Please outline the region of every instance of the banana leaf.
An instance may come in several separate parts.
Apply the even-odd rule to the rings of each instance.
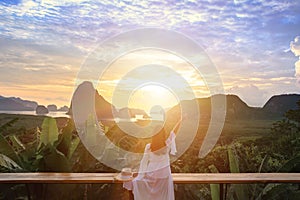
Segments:
[[[20,151],[25,150],[25,147],[22,143],[17,137],[16,135],[10,135],[9,138],[12,143],[13,148],[17,151],[19,152]]]
[[[210,184],[211,196],[212,200],[220,200],[220,184]],[[209,169],[212,173],[219,173],[218,169],[214,166],[216,165],[211,165],[210,164]]]
[[[2,135],[0,133],[0,153],[7,156],[8,157],[18,164],[20,166],[22,166],[22,162],[21,162],[20,158],[14,149]]]
[[[40,148],[43,143],[45,145],[49,144],[54,145],[54,142],[58,140],[58,130],[57,126],[56,121],[54,118],[46,117],[43,122],[42,127],[42,131],[40,137],[40,141],[38,146],[38,150]]]
[[[43,148],[43,150],[38,153],[37,160],[39,168],[40,171],[55,172],[71,172],[71,167],[70,162],[64,154],[59,151],[54,147],[50,144],[49,144]]]
[[[14,161],[5,155],[4,154],[0,154],[0,162],[1,172],[11,172],[22,171],[22,168]]]
[[[65,156],[69,157],[70,150],[72,139],[72,133],[74,129],[74,125],[71,121],[73,120],[69,120],[69,121],[66,127],[63,128],[62,132],[63,133],[59,135],[59,141],[57,146],[57,150],[58,150],[64,154]]]
[[[228,153],[229,165],[231,173],[240,173],[238,160],[237,156],[233,150],[232,147],[228,147]],[[241,199],[245,200],[250,198],[248,196],[247,193],[247,185],[237,184],[232,184],[232,187],[236,197],[236,199]]]

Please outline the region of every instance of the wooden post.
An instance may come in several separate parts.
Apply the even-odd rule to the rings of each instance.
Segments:
[[[223,192],[224,194],[224,190],[223,183],[220,183],[220,200],[221,200],[225,199],[223,198],[224,196]]]

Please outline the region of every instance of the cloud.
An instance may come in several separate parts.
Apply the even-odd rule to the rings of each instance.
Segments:
[[[295,37],[294,41],[291,41],[290,46],[291,51],[296,55],[294,56],[300,56],[300,36],[296,36],[298,37]]]
[[[297,79],[297,84],[300,85],[300,60],[298,60],[295,64],[295,75]]]
[[[268,1],[256,0],[232,0],[228,1],[218,0],[155,1],[131,1],[125,0],[111,1],[59,0],[55,1],[47,0],[36,1],[22,0],[7,1],[0,2],[0,31],[1,35],[0,46],[0,71],[1,85],[12,81],[6,78],[20,73],[20,78],[12,78],[20,84],[28,82],[27,77],[35,77],[33,81],[41,81],[54,77],[60,79],[67,75],[70,81],[75,78],[74,74],[69,73],[69,69],[77,69],[87,54],[105,39],[128,30],[145,27],[159,27],[178,31],[185,34],[203,46],[205,50],[217,66],[224,81],[230,80],[235,85],[253,84],[258,87],[254,79],[246,83],[241,79],[250,78],[263,78],[266,84],[273,84],[271,78],[293,76],[292,68],[288,67],[294,64],[294,57],[283,51],[289,47],[289,39],[299,34],[300,18],[298,14],[300,10],[299,1],[286,1],[272,0]],[[296,56],[300,56],[298,39],[293,41],[290,48]],[[288,91],[294,91],[295,85],[291,84],[284,89]],[[300,74],[300,60],[296,64],[296,74]],[[175,42],[174,45],[184,46]],[[38,73],[44,71],[48,72],[44,74]]]
[[[297,79],[297,85],[300,85],[300,36],[296,36],[298,37],[295,37],[294,41],[291,41],[290,45],[290,49],[294,54],[294,55],[299,57],[299,60],[295,62],[295,75]]]
[[[268,99],[270,96],[270,94],[266,91],[262,90],[258,87],[256,85],[250,84],[249,85],[237,86],[235,86],[231,88],[227,91],[227,93],[232,94],[236,94],[250,106],[263,106],[263,102],[264,104]]]

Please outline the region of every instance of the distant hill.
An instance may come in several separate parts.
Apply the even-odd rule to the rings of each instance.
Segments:
[[[281,95],[277,95],[270,98],[263,107],[253,107],[249,106],[236,95],[226,95],[227,104],[226,113],[226,119],[277,119],[282,118],[286,111],[297,108],[297,103],[300,99],[300,94],[283,94]],[[133,117],[136,115],[143,115],[148,118],[148,116],[144,110],[132,108],[123,108],[118,110],[111,104],[103,98],[93,86],[91,82],[84,82],[78,86],[78,87],[74,93],[68,114],[72,115],[72,103],[75,97],[78,101],[83,101],[83,99],[94,98],[95,105],[82,105],[82,111],[89,110],[95,110],[99,120],[112,120],[115,113],[115,117],[124,118],[128,116]],[[37,108],[38,104],[37,102],[14,97],[6,97],[0,96],[0,110],[11,111],[33,111]],[[211,110],[211,98],[218,98],[225,95],[213,95],[215,96],[204,98],[198,98],[197,100],[199,107],[200,114],[202,119],[209,119]],[[180,115],[180,107],[178,105],[168,109],[167,115],[172,118]],[[190,114],[196,111],[191,108],[192,101],[185,100],[180,103]],[[68,110],[67,105],[58,110],[66,111]]]
[[[149,117],[144,110],[140,109],[130,108],[125,107],[127,108],[123,108],[118,111],[117,116],[120,118],[127,118],[128,116],[131,117],[131,118],[136,116],[137,115],[143,115],[145,117]]]
[[[50,111],[54,112],[58,110],[56,105],[55,104],[51,104],[47,106],[48,111]]]
[[[85,121],[86,117],[90,114],[95,110],[97,116],[99,120],[108,119],[112,119],[113,117],[113,112],[116,112],[116,108],[103,98],[93,86],[91,82],[86,81],[82,83],[76,88],[76,89],[73,95],[70,107],[68,114],[73,115],[74,109],[76,110],[74,111],[82,114],[76,116],[76,120],[81,122],[81,123]],[[90,102],[94,102],[94,105],[90,104]],[[89,104],[84,103],[89,101]],[[75,103],[76,107],[74,108],[73,109]]]
[[[285,112],[291,109],[297,109],[297,103],[300,99],[300,95],[296,94],[285,94],[283,95],[278,95],[271,97],[267,103],[262,107],[250,107],[236,95],[226,95],[226,119],[230,120],[231,119],[247,119],[251,120],[256,119],[277,119],[282,118]],[[205,98],[201,98],[197,99],[199,107],[200,115],[202,119],[209,119],[211,110],[211,98],[218,98],[224,95],[213,95],[215,96]],[[179,116],[180,112],[179,105],[178,105],[168,110],[168,116]],[[193,101],[186,100],[181,102],[181,106],[183,104],[188,111],[189,105]],[[196,112],[191,110],[187,112]]]
[[[64,106],[60,107],[57,111],[61,111],[68,112],[69,110],[70,109],[66,106]]]
[[[263,107],[262,109],[266,114],[267,112],[270,116],[277,115],[282,116],[287,111],[293,109],[297,109],[297,103],[300,99],[300,95],[298,94],[284,94],[282,95],[277,95],[270,98]]]
[[[12,97],[6,97],[0,96],[0,110],[2,110],[9,111],[7,110],[14,111],[34,111],[38,105],[38,103],[34,101],[24,100],[20,98]]]
[[[227,104],[227,109],[226,118],[229,119],[260,119],[264,118],[264,114],[261,112],[261,108],[253,107],[251,107],[249,106],[236,95],[228,95],[226,96]]]
[[[43,105],[38,105],[36,109],[36,114],[40,115],[44,115],[49,113],[49,110]]]
[[[34,101],[28,100],[24,100],[18,97],[5,97],[0,95],[0,110],[3,111],[35,111],[38,106],[38,103]],[[57,106],[54,104],[50,104],[52,105],[48,105],[48,110],[51,111],[64,111],[66,112],[70,109],[66,106],[64,106],[58,109],[57,110]]]
[[[267,103],[262,107],[253,107],[249,106],[242,100],[236,95],[226,95],[226,119],[228,120],[243,119],[247,120],[264,119],[277,119],[282,118],[285,112],[291,109],[297,108],[297,103],[300,99],[300,95],[296,94],[285,94],[281,95],[272,96]],[[82,98],[86,99],[92,97],[87,97],[92,94],[95,99],[95,108],[98,118],[103,120],[108,119],[113,119],[113,112],[115,115],[115,117],[124,118],[128,116],[133,117],[137,114],[142,114],[147,118],[147,114],[143,110],[130,108],[123,108],[118,111],[115,107],[103,98],[97,91],[90,82],[84,82],[79,85],[73,96],[77,96],[80,94],[80,99]],[[212,97],[202,98],[197,98],[201,119],[210,119],[211,107],[211,99],[213,98],[216,100],[225,96],[220,94],[218,95],[213,95]],[[189,100],[181,101],[181,107],[185,109],[187,112],[197,114],[192,105],[196,101]],[[177,105],[172,108],[168,109],[167,113],[167,118],[176,118],[180,116],[180,111],[181,109],[179,105]],[[86,107],[91,105],[83,105],[83,110],[88,110]],[[72,114],[72,102],[69,113]],[[93,106],[92,104],[90,109],[94,110]]]
[[[93,86],[91,82],[85,81],[78,86],[73,95],[70,107],[68,114],[72,115],[74,102],[75,100],[77,106],[76,108],[77,112],[83,113],[82,116],[87,116],[90,112],[95,110],[98,120],[102,121],[103,124],[109,125],[111,120],[112,121],[114,117],[125,118],[129,117],[127,116],[134,117],[136,113],[137,114],[142,114],[146,116],[147,116],[145,111],[138,109],[127,108],[123,108],[118,111],[115,107],[115,106],[111,104],[103,98]],[[93,102],[94,100],[95,105],[86,105],[82,102]],[[80,118],[80,116],[79,115],[77,120],[81,121],[85,119],[85,117]]]

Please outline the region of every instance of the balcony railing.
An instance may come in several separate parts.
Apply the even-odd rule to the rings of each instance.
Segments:
[[[174,183],[181,184],[220,184],[220,199],[223,199],[223,184],[241,184],[264,183],[300,183],[300,173],[172,173]],[[116,173],[54,173],[50,173],[0,173],[0,184],[5,183],[68,183],[72,183],[76,184],[81,183],[123,183],[115,179]]]

